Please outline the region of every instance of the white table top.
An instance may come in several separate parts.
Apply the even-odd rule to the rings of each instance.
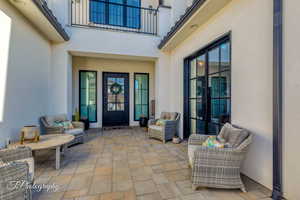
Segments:
[[[31,142],[25,141],[24,144],[20,144],[20,142],[13,143],[9,145],[8,144],[8,148],[11,148],[19,146],[25,146],[30,147],[33,151],[36,150],[40,150],[52,148],[60,146],[70,142],[75,138],[73,135],[67,134],[53,134],[49,135],[44,135],[40,136],[40,141],[36,143],[35,142]]]

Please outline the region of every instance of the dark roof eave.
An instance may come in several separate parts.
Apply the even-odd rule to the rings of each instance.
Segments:
[[[65,41],[69,41],[70,39],[69,35],[67,33],[54,15],[47,5],[47,3],[43,0],[32,0],[34,3],[48,20],[53,26]]]
[[[167,43],[180,29],[192,16],[203,4],[206,0],[196,0],[186,11],[181,17],[175,24],[163,39],[158,46],[159,49],[162,49]]]

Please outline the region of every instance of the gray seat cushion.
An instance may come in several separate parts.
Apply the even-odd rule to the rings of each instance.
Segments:
[[[76,128],[72,129],[68,129],[64,131],[66,134],[70,134],[75,136],[79,134],[81,134],[85,131],[81,128]]]
[[[149,128],[150,129],[157,130],[158,131],[162,131],[163,127],[161,126],[154,125],[150,125]]]

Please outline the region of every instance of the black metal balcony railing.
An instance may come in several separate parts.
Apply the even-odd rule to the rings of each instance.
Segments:
[[[92,27],[115,30],[157,35],[158,15],[158,10],[156,9],[138,7],[138,6],[115,3],[110,2],[102,0],[72,0],[71,11],[71,25],[73,26]]]

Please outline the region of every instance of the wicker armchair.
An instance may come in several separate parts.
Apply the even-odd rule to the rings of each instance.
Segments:
[[[206,135],[200,135],[192,134],[189,139],[188,144],[188,149],[189,159],[190,165],[192,169],[192,174],[191,179],[193,186],[194,191],[199,187],[207,187],[229,189],[241,189],[244,193],[246,190],[240,176],[240,168],[243,161],[247,152],[248,148],[252,141],[252,137],[253,137],[251,133],[247,133],[247,136],[238,146],[229,148],[211,148],[202,146],[202,143],[210,136]],[[230,133],[228,135],[230,138]]]
[[[29,186],[33,184],[34,169],[34,162],[32,156],[32,152],[30,148],[26,147],[20,147],[13,149],[6,149],[0,150],[0,200],[12,200],[19,199],[32,200],[32,192]],[[23,187],[15,187],[16,185],[23,183]]]
[[[168,140],[172,139],[175,135],[177,132],[177,128],[180,118],[180,113],[174,112],[162,112],[160,118],[162,120],[164,120],[164,124],[160,126],[156,125],[158,119],[155,119],[149,120],[148,125],[148,137],[150,138],[154,138],[162,140],[164,144],[167,140]]]
[[[54,116],[42,116],[40,119],[41,129],[44,134],[65,134],[63,133],[74,135],[75,137],[75,139],[69,143],[68,144],[67,146],[71,146],[71,145],[80,143],[84,143],[84,138],[85,134],[84,127],[84,123],[80,122],[72,122],[72,124],[74,128],[70,129],[65,129],[62,127],[53,126],[54,122],[57,121],[66,121],[68,120],[66,115],[58,115]]]

